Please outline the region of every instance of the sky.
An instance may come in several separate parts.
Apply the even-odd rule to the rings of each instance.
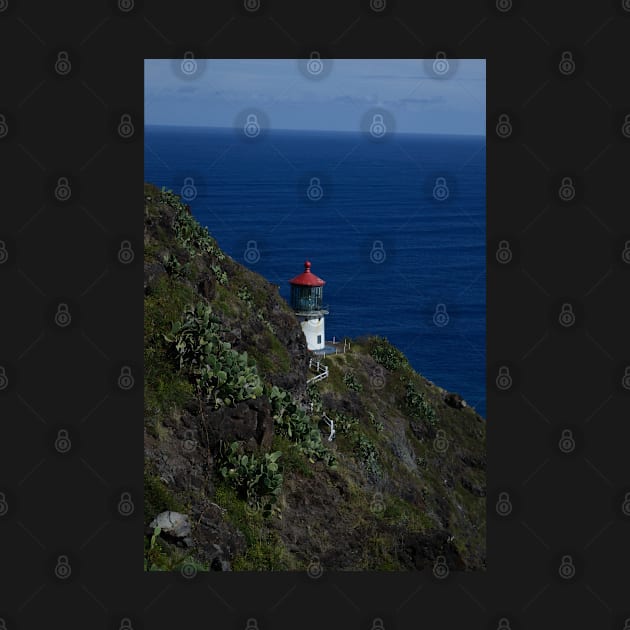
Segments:
[[[435,78],[431,71],[433,60],[379,60],[323,59],[324,69],[315,81],[305,70],[305,61],[292,59],[232,59],[196,60],[197,72],[190,75],[181,72],[181,60],[145,60],[145,125],[172,125],[222,127],[232,127],[239,113],[252,108],[264,112],[271,128],[281,129],[359,131],[364,112],[377,108],[389,112],[395,121],[397,131],[403,133],[465,134],[485,135],[486,78],[485,60],[450,60],[449,73],[441,78]]]

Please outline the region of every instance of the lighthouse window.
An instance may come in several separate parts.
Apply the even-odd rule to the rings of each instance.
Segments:
[[[319,335],[317,337],[317,343],[320,344],[321,342],[322,337],[323,336]]]

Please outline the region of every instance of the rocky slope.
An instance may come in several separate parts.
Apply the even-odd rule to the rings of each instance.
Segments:
[[[452,571],[485,569],[485,422],[458,395],[446,392],[415,372],[400,352],[379,336],[352,340],[347,352],[326,357],[330,377],[307,387],[309,354],[298,322],[276,287],[225,255],[177,196],[145,183],[145,423],[145,569],[172,570],[191,565],[200,570],[401,570],[430,568],[442,560]],[[337,435],[330,442],[328,419],[333,421]]]

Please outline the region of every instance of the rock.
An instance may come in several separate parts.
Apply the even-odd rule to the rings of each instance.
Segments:
[[[461,409],[467,407],[467,403],[463,400],[459,394],[453,393],[447,393],[444,397],[444,402],[448,405],[452,407],[457,409]]]
[[[149,293],[152,291],[156,284],[162,276],[166,275],[166,271],[163,265],[159,263],[144,263],[144,289],[145,293]]]
[[[162,533],[167,534],[172,537],[183,541],[188,546],[192,546],[191,529],[188,516],[184,514],[172,511],[166,511],[157,515],[150,523],[150,528],[160,527]]]
[[[271,408],[266,397],[239,402],[235,407],[224,407],[217,410],[210,410],[210,407],[206,407],[206,421],[207,435],[207,445],[211,448],[217,447],[220,441],[228,442],[242,441],[247,443],[248,447],[259,445],[265,448],[270,448],[273,435],[273,422]],[[204,442],[206,437],[202,435]]]
[[[399,551],[399,557],[406,566],[419,570],[426,569],[432,569],[437,559],[440,555],[451,570],[466,570],[466,564],[454,544],[452,535],[447,531],[439,531],[427,535],[423,534],[411,534],[405,538],[405,547]]]
[[[207,273],[202,275],[198,282],[197,289],[198,293],[204,296],[208,301],[212,301],[215,295],[216,291],[216,282],[213,276]]]
[[[210,569],[214,571],[231,571],[231,566],[229,561],[224,558],[224,553],[220,545],[216,544],[211,545],[215,549],[215,554],[210,563]]]

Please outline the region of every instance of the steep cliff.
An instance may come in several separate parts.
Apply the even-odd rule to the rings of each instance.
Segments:
[[[399,570],[431,568],[442,559],[451,570],[485,569],[485,421],[458,396],[443,390],[415,372],[401,352],[378,336],[349,340],[345,352],[325,357],[329,377],[308,386],[310,353],[296,317],[273,285],[228,257],[177,196],[145,183],[145,526],[145,569],[172,570],[187,567],[215,570]],[[182,520],[184,533],[167,525],[175,514]],[[337,434],[329,441],[331,419]]]

